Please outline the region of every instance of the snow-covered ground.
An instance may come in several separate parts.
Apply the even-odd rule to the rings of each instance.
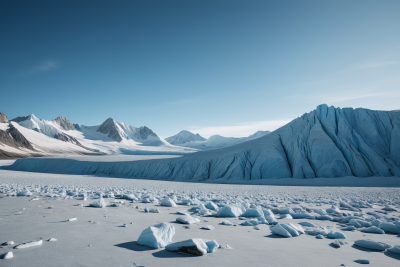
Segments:
[[[400,238],[394,233],[377,234],[364,232],[369,227],[361,227],[351,231],[341,230],[354,223],[348,220],[350,216],[361,223],[377,225],[387,230],[387,224],[393,225],[394,230],[399,221],[400,197],[400,188],[368,187],[333,187],[238,185],[178,182],[93,176],[89,175],[69,175],[34,173],[0,170],[0,215],[1,243],[14,241],[14,245],[3,245],[0,249],[0,256],[13,251],[14,258],[0,261],[0,266],[248,266],[297,266],[301,267],[318,266],[357,266],[356,259],[368,259],[371,266],[396,266],[400,259],[400,255],[392,252],[371,250],[354,244],[357,240],[369,239],[393,246],[400,244]],[[194,238],[217,241],[221,247],[215,251],[199,257],[167,251],[163,248],[155,249],[139,245],[136,240],[147,227],[163,222],[171,225],[176,229],[171,242],[179,242]],[[262,223],[267,210],[272,211],[278,223],[286,227],[290,223],[299,228],[299,223],[309,222],[323,228],[300,227],[307,232],[296,237],[286,238],[272,233],[272,225]],[[250,215],[255,210],[260,210],[263,218],[217,217],[218,213],[208,205],[211,200],[220,211],[225,205],[236,206]],[[186,212],[201,221],[188,225],[177,223],[178,212]],[[341,232],[347,239],[335,239],[343,243],[339,249],[331,245],[336,240],[328,238],[330,232]],[[108,207],[102,208],[92,208],[88,205],[98,199],[101,193]],[[43,239],[42,245],[21,249],[13,249],[20,244]],[[178,205],[174,207],[159,206],[161,201],[168,194]],[[305,214],[309,218],[299,219],[289,219],[286,212],[293,216]],[[119,197],[133,194],[138,200],[130,201]],[[324,236],[322,240],[315,237],[314,231],[322,231]],[[261,223],[255,226],[242,226],[245,221]],[[157,209],[160,213],[144,212],[145,208]],[[200,228],[212,225],[215,230],[205,230]],[[13,161],[1,161],[1,165],[9,165]],[[234,226],[222,225],[228,219]],[[11,196],[15,194],[29,195],[28,191],[33,194],[29,196]],[[211,215],[200,215],[203,210]],[[58,241],[46,241],[53,238]],[[86,201],[81,198],[86,195]]]

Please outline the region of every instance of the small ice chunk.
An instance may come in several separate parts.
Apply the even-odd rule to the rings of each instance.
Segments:
[[[214,227],[211,225],[207,225],[202,227],[199,229],[210,230],[214,230]]]
[[[293,217],[289,214],[285,214],[281,215],[279,219],[293,219]]]
[[[222,246],[220,244],[219,249],[234,249],[232,247],[228,245]]]
[[[282,226],[282,225],[278,223],[278,224],[275,225],[270,227],[270,229],[273,234],[279,235],[285,237],[292,237],[292,235],[283,227]]]
[[[209,202],[204,206],[208,209],[218,211],[219,209],[219,208],[214,202],[211,201]]]
[[[90,204],[90,206],[95,207],[101,208],[105,208],[106,207],[106,203],[102,197],[101,197],[94,202]]]
[[[317,216],[316,219],[321,220],[332,220],[332,217],[328,215],[319,215],[321,216]]]
[[[54,238],[51,238],[46,241],[53,242],[54,242],[58,240]]]
[[[327,237],[331,239],[347,239],[345,235],[343,233],[339,232],[332,232],[328,233]]]
[[[19,249],[28,248],[30,247],[42,245],[43,241],[41,240],[37,241],[34,241],[21,244],[14,247],[14,249]]]
[[[133,201],[138,200],[136,196],[132,194],[127,194],[129,195],[123,195],[123,197],[124,199]]]
[[[385,231],[375,226],[371,226],[371,227],[364,229],[360,230],[363,232],[368,233],[385,234]]]
[[[161,202],[160,205],[163,206],[172,207],[176,207],[176,203],[170,198],[169,197],[165,197]]]
[[[275,217],[274,213],[269,209],[263,209],[264,216],[270,216]]]
[[[396,245],[396,246],[391,247],[393,248],[388,248],[387,251],[394,253],[400,254],[400,245]]]
[[[371,262],[369,260],[365,259],[359,259],[354,261],[360,264],[368,264]]]
[[[212,253],[216,251],[218,249],[219,245],[215,240],[211,240],[206,242],[207,248],[207,253]]]
[[[178,222],[185,224],[192,224],[200,222],[201,221],[197,218],[193,217],[190,215],[184,215],[179,217],[175,220]]]
[[[370,239],[367,239],[363,240],[357,240],[353,243],[356,245],[365,248],[373,250],[385,251],[387,249],[391,247],[391,246],[385,243],[380,242],[371,240]]]
[[[400,227],[398,227],[394,224],[390,223],[380,223],[378,227],[383,230],[387,233],[388,232],[398,234],[400,234]]]
[[[2,242],[2,246],[14,245],[14,241],[8,241],[3,243]]]
[[[237,217],[241,216],[243,212],[241,208],[235,205],[228,205],[223,207],[217,212],[216,216],[219,217]]]
[[[341,246],[340,242],[337,240],[336,240],[329,245],[331,245],[336,248],[340,248]]]
[[[183,241],[174,243],[173,243],[166,246],[165,249],[166,250],[173,252],[178,252],[200,256],[207,254],[208,247],[205,242],[201,239],[191,239]]]
[[[78,219],[75,217],[73,218],[71,218],[66,221],[76,221]]]
[[[3,257],[3,259],[10,259],[14,257],[13,254],[14,253],[10,251],[6,253]]]
[[[281,226],[289,232],[292,237],[297,236],[301,235],[298,232],[298,231],[288,224],[281,224]]]
[[[298,224],[305,227],[315,227],[316,225],[312,223],[308,222],[301,222],[299,223]]]
[[[349,224],[350,224],[357,228],[361,228],[362,226],[357,220],[353,219],[352,218],[349,222]]]
[[[249,219],[251,220],[247,220],[240,224],[240,225],[247,226],[254,226],[259,224],[258,220],[256,219]]]
[[[262,210],[260,209],[248,209],[240,216],[244,217],[249,218],[264,217],[264,214]]]
[[[161,223],[149,227],[142,232],[137,241],[138,244],[141,245],[150,247],[158,249],[164,247],[169,244],[172,240],[172,238],[175,233],[175,229],[173,225],[165,223]]]
[[[320,234],[319,234],[315,237],[318,239],[324,239],[324,237]]]
[[[202,216],[208,216],[212,214],[206,209],[202,209],[197,213]]]
[[[295,212],[290,208],[282,208],[278,210],[278,213],[281,214],[290,214]]]
[[[287,225],[288,225],[293,228],[300,234],[305,234],[305,232],[301,225],[297,224],[288,223]]]
[[[265,218],[269,224],[277,224],[278,222],[275,217],[269,216],[265,216]]]
[[[322,209],[314,209],[314,212],[320,215],[324,215],[327,213]]]
[[[149,212],[154,213],[159,213],[161,212],[157,209],[150,209]]]
[[[353,226],[348,226],[344,228],[341,228],[341,230],[348,231],[353,231],[357,229]]]
[[[304,219],[309,217],[310,215],[306,213],[292,213],[290,214],[293,219]]]
[[[175,212],[179,215],[188,215],[190,214],[184,211],[177,211],[179,212]]]
[[[233,223],[228,220],[225,220],[220,224],[225,225],[229,225],[230,226],[235,225]]]

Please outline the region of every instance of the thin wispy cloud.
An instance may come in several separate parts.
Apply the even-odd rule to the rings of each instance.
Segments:
[[[58,64],[55,61],[51,60],[46,60],[33,67],[30,71],[31,73],[35,73],[49,71],[58,68]]]
[[[252,122],[248,122],[225,126],[200,127],[189,127],[188,131],[189,130],[194,133],[198,133],[204,137],[208,138],[209,137],[216,134],[227,137],[245,137],[255,133],[260,130],[265,131],[273,131],[290,122],[292,119],[283,119],[281,120],[275,120]]]
[[[381,68],[394,65],[400,64],[400,61],[385,61],[381,62],[375,62],[360,64],[354,65],[353,69],[358,70],[366,69],[377,68]]]

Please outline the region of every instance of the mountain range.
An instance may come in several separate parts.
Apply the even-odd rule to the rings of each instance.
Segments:
[[[86,155],[120,154],[137,155],[181,155],[194,152],[225,147],[246,141],[253,136],[259,135],[259,133],[246,138],[231,138],[218,136],[213,136],[207,140],[199,135],[196,135],[188,131],[182,131],[177,135],[170,137],[165,140],[161,138],[149,128],[145,126],[139,127],[135,127],[109,118],[100,125],[96,126],[86,126],[78,124],[74,124],[66,118],[61,116],[51,121],[42,120],[33,115],[18,117],[9,121],[6,115],[0,113],[0,158],[11,158],[57,156]]]
[[[74,174],[101,174],[158,179],[187,180],[203,181],[213,179],[240,179],[249,180],[287,178],[330,178],[351,176],[360,177],[368,177],[375,176],[379,177],[400,176],[400,111],[377,111],[360,108],[338,108],[321,105],[314,110],[294,120],[271,133],[259,138],[232,146],[220,149],[189,154],[176,158],[146,160],[126,162],[87,162],[70,159],[19,159],[10,168],[14,170]]]

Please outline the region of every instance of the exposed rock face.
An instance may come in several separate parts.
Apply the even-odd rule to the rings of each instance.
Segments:
[[[8,125],[10,126],[7,132],[13,139],[15,141],[16,147],[21,147],[26,148],[31,150],[35,150],[34,149],[31,144],[11,123]]]
[[[62,129],[67,131],[70,130],[75,130],[75,126],[69,120],[62,116],[58,117],[52,121],[55,124],[59,125]]]
[[[109,118],[101,124],[97,131],[106,135],[110,138],[120,143],[124,139],[131,139],[137,141],[146,140],[150,136],[158,137],[152,130],[145,126],[140,127],[136,128],[130,125],[114,121],[112,118]]]
[[[82,145],[78,140],[71,136],[61,132],[60,132],[56,134],[55,133],[54,138],[62,141],[71,143],[81,147],[90,151],[94,151],[94,150],[89,148]]]
[[[184,144],[188,142],[197,141],[205,141],[206,139],[202,137],[198,134],[194,134],[189,131],[185,130],[184,130],[173,136],[169,137],[164,140],[168,141],[171,144],[175,145]]]
[[[0,129],[0,144],[1,144],[15,148],[20,149],[20,148],[24,148],[29,149],[34,151],[34,149],[29,141],[10,123],[8,129],[4,131]],[[0,145],[0,159],[8,159],[26,157],[24,155],[12,152],[2,150]]]
[[[0,123],[8,123],[9,122],[7,116],[0,112]]]
[[[97,131],[106,135],[110,138],[118,142],[122,141],[122,138],[117,128],[116,122],[111,118],[108,118],[107,120],[102,123]]]

